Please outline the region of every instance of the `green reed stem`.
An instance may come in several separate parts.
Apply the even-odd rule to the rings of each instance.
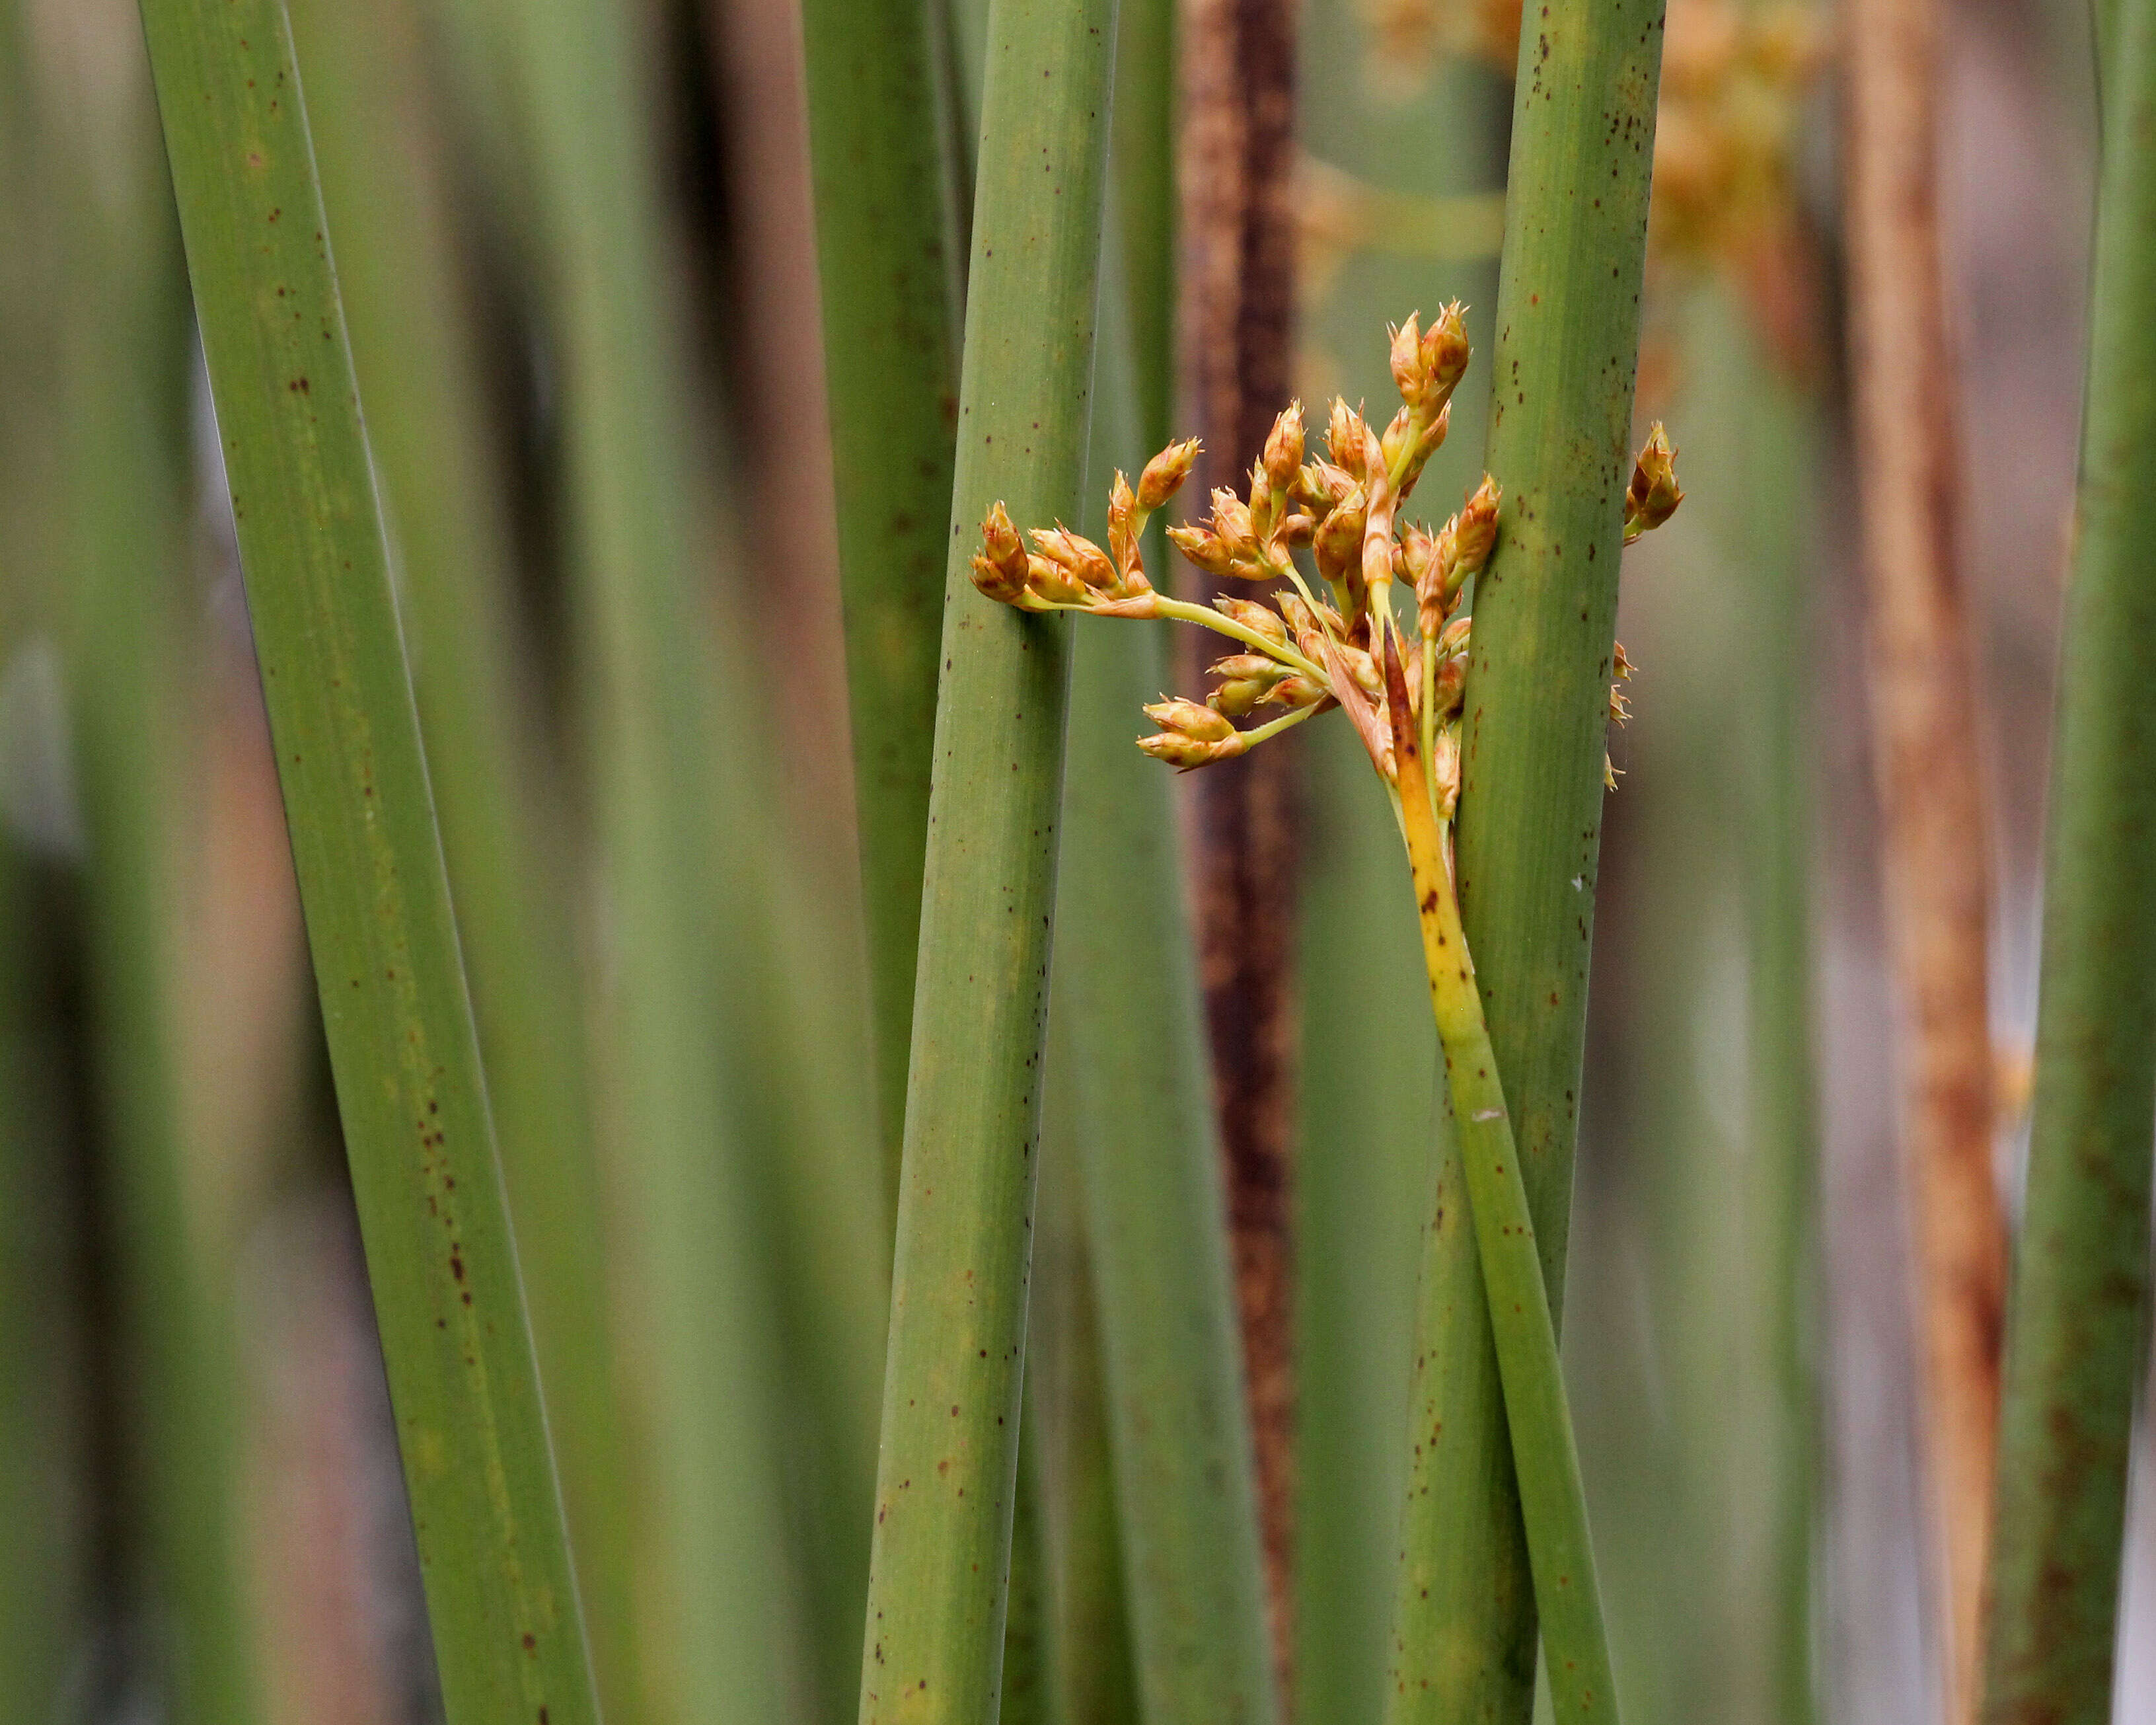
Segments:
[[[903,1126],[929,796],[957,395],[956,275],[939,111],[942,76],[925,0],[807,0],[803,13],[833,456],[835,476],[864,899],[869,934],[879,1096],[894,1192]]]
[[[1163,629],[1094,625],[1075,643],[1064,801],[1065,837],[1056,961],[1074,1105],[1074,1135],[1085,1180],[1086,1228],[1095,1266],[1136,1666],[1144,1717],[1151,1722],[1272,1722],[1280,1717],[1267,1628],[1252,1455],[1203,1017],[1168,776],[1133,745],[1146,727],[1140,708],[1171,680]],[[1122,247],[1111,234],[1089,494],[1104,497],[1113,466],[1142,466],[1130,330],[1122,312]],[[1156,569],[1164,568],[1165,539],[1157,532],[1147,548]]]
[[[1582,1054],[1606,715],[1661,48],[1661,0],[1555,0],[1524,32],[1517,83],[1486,464],[1507,491],[1498,548],[1477,585],[1458,844],[1460,904],[1516,1140],[1553,1315],[1560,1314]],[[1439,1226],[1425,1234],[1423,1306],[1444,1320],[1445,1335],[1418,1341],[1418,1353],[1445,1352],[1452,1362],[1435,1384],[1430,1492],[1412,1494],[1394,1619],[1395,1669],[1386,1716],[1396,1723],[1465,1717],[1524,1722],[1532,1704],[1536,1639],[1517,1487],[1501,1438],[1498,1370],[1476,1279],[1455,1260],[1468,1236]]]
[[[237,1373],[222,1266],[230,1262],[226,1218],[208,1214],[182,1099],[176,950],[180,909],[180,803],[175,792],[187,726],[179,667],[187,662],[182,596],[187,555],[186,311],[177,240],[161,166],[147,80],[122,10],[119,52],[96,58],[82,44],[51,92],[78,169],[66,189],[59,463],[64,537],[57,588],[88,857],[87,922],[101,1140],[109,1148],[126,1336],[121,1353],[140,1387],[140,1415],[130,1428],[128,1477],[141,1489],[153,1599],[171,1630],[157,1654],[174,1717],[198,1725],[256,1720],[264,1710],[244,1579],[245,1537],[238,1486]]]
[[[1426,1399],[1450,1381],[1449,1358],[1415,1344],[1423,1228],[1466,1224],[1464,1209],[1434,1213],[1436,1167],[1455,1152],[1430,1130],[1439,1082],[1412,902],[1401,895],[1399,832],[1383,801],[1368,794],[1368,760],[1350,727],[1323,722],[1303,732],[1306,864],[1302,879],[1301,1129],[1296,1162],[1297,1250],[1296,1717],[1302,1725],[1368,1725],[1393,1690],[1390,1604],[1402,1581],[1403,1507],[1431,1501],[1409,1481],[1420,1468],[1450,1472],[1452,1452],[1401,1450],[1411,1394]],[[1397,393],[1377,331],[1410,310],[1464,299],[1478,357],[1491,351],[1510,82],[1476,62],[1438,59],[1421,90],[1404,90],[1401,67],[1356,0],[1312,0],[1298,33],[1301,143],[1320,170],[1360,182],[1383,215],[1363,229],[1344,258],[1317,254],[1304,285],[1297,337],[1309,390],[1378,402]],[[1481,473],[1485,397],[1455,397],[1450,434],[1420,481],[1412,516],[1441,518]],[[1404,1543],[1466,1588],[1476,1578],[1411,1534]],[[1456,1305],[1441,1282],[1426,1290],[1439,1329]],[[1456,1269],[1473,1285],[1481,1274],[1471,1246]],[[1489,1452],[1502,1465],[1502,1432],[1490,1431]],[[1444,1189],[1458,1190],[1456,1158]],[[1422,1604],[1420,1580],[1404,1596]]]
[[[1394,738],[1399,739],[1398,787],[1435,1022],[1445,1071],[1453,1138],[1481,1262],[1528,1549],[1553,1712],[1558,1718],[1618,1718],[1615,1689],[1557,1336],[1526,1187],[1445,855],[1446,828],[1435,816],[1420,749],[1409,742],[1414,729],[1399,657],[1389,648],[1387,670]]]
[[[2097,210],[2076,553],[2066,614],[2047,847],[2035,1080],[2025,1215],[2010,1300],[1982,1712],[1987,1725],[2092,1725],[2109,1718],[2133,1400],[2147,1347],[2152,1135],[2156,1135],[2156,718],[2147,697],[2156,672],[2156,590],[2148,551],[2156,524],[2156,167],[2147,143],[2156,119],[2156,4],[2119,0],[2103,43],[2104,131]]]
[[[700,442],[685,393],[693,367],[675,286],[681,273],[658,204],[646,12],[627,4],[554,3],[492,8],[517,90],[516,116],[531,154],[550,337],[562,378],[569,569],[608,957],[601,993],[602,1114],[621,1172],[639,1262],[633,1280],[640,1388],[649,1403],[654,1557],[645,1573],[650,1707],[664,1718],[764,1721],[784,1711],[799,1601],[773,1555],[785,1551],[776,1403],[778,1318],[757,1205],[760,1176],[742,1119],[751,1077],[741,1021],[752,973],[743,856],[767,813],[719,756],[754,751],[754,738],[726,732],[712,596],[701,574],[692,460]]]
[[[948,564],[931,812],[861,1702],[863,1721],[926,1717],[987,1724],[996,1714],[1011,1526],[1068,660],[1065,623],[1017,614],[982,598],[968,579],[972,527],[998,498],[1025,522],[1075,518],[1084,456],[1115,25],[1113,1],[995,0],[989,18],[980,160],[975,198],[952,520],[963,525]]]
[[[603,1193],[594,1147],[564,857],[547,839],[550,821],[528,660],[521,664],[510,525],[504,517],[505,476],[491,435],[442,171],[439,122],[424,100],[429,83],[416,11],[397,0],[367,10],[305,0],[293,8],[295,33],[310,67],[309,104],[326,201],[343,242],[341,282],[398,555],[413,679],[473,993],[600,1691],[609,1712],[628,1720],[638,1684],[631,1592],[629,1443],[608,1331],[609,1295],[600,1228]]]
[[[280,0],[146,0],[142,8],[249,588],[251,615],[403,1454],[448,1718],[580,1725],[598,1717],[485,1085],[290,38]]]
[[[38,985],[49,965],[50,919],[39,915],[37,872],[17,832],[0,836],[0,1184],[11,1196],[0,1217],[0,1522],[10,1529],[11,1559],[0,1571],[0,1718],[7,1725],[49,1725],[67,1707],[72,1661],[86,1628],[93,1596],[81,1382],[85,1336],[79,1280],[80,1218],[67,1189],[65,1155],[53,1105],[59,1086],[54,1015],[39,1011]],[[0,8],[0,666],[17,677],[44,592],[28,574],[56,559],[62,509],[58,502],[58,213],[65,204],[56,181],[68,150],[39,83],[26,10]]]

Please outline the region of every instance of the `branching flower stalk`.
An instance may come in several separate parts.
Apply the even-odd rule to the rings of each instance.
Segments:
[[[1170,444],[1146,466],[1135,490],[1119,471],[1110,493],[1107,548],[1057,526],[1031,530],[1031,550],[999,502],[988,511],[973,575],[984,595],[1021,609],[1184,622],[1219,632],[1236,647],[1210,667],[1216,685],[1204,701],[1167,697],[1143,709],[1162,728],[1137,746],[1184,771],[1231,759],[1332,707],[1346,712],[1387,790],[1411,863],[1429,976],[1491,1311],[1548,1666],[1559,1707],[1575,1717],[1614,1718],[1614,1696],[1577,1458],[1552,1315],[1511,1127],[1460,915],[1451,853],[1471,621],[1461,600],[1496,543],[1500,487],[1487,476],[1438,533],[1399,520],[1400,511],[1448,427],[1450,399],[1470,358],[1460,306],[1449,305],[1425,332],[1414,316],[1392,333],[1391,367],[1404,404],[1381,434],[1342,400],[1331,408],[1323,457],[1308,457],[1301,403],[1280,415],[1250,474],[1248,497],[1216,489],[1209,523],[1168,529],[1182,555],[1213,577],[1285,584],[1269,601],[1224,596],[1209,608],[1164,596],[1145,574],[1140,545],[1146,523],[1181,488],[1199,451],[1195,440]],[[1671,447],[1658,425],[1638,458],[1626,500],[1625,543],[1669,518],[1681,500]],[[1394,587],[1412,593],[1413,627],[1395,615]],[[1326,591],[1321,597],[1296,561],[1307,550]],[[1610,717],[1626,717],[1620,686],[1611,687]]]

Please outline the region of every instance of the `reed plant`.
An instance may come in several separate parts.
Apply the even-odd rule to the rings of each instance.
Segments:
[[[2152,1137],[2156,1135],[2156,927],[2150,916],[2156,792],[2147,768],[2156,739],[2144,693],[2156,667],[2156,585],[2149,580],[2147,551],[2156,404],[2148,367],[2148,306],[2156,293],[2156,180],[2145,142],[2156,114],[2156,10],[2140,0],[2119,0],[2101,33],[2103,121],[2075,556],[2065,618],[2049,816],[2035,1079],[2025,1210],[2010,1291],[1981,1710],[1989,1725],[2110,1718],[2133,1404],[2148,1346]]]
[[[948,574],[914,1021],[861,1698],[864,1721],[928,1711],[953,1719],[993,1719],[998,1695],[1022,1377],[1028,1266],[1068,658],[1060,621],[1009,615],[971,593],[961,541]],[[1000,142],[976,172],[953,509],[963,521],[1004,494],[1045,515],[1075,513],[1090,383],[1113,45],[1113,9],[997,0],[988,17],[982,133]]]
[[[606,1210],[597,1158],[565,848],[551,839],[562,798],[538,710],[527,620],[520,615],[508,492],[472,322],[477,286],[456,246],[442,152],[444,117],[429,105],[420,14],[401,3],[359,13],[304,0],[291,8],[295,39],[308,70],[310,116],[327,211],[345,242],[340,280],[397,566],[413,680],[480,1037],[600,1692],[610,1712],[629,1717],[638,1681],[631,1579],[630,1444],[612,1336],[604,1238],[591,1222]]]
[[[448,1717],[521,1717],[570,1725],[598,1717],[480,1062],[294,53],[280,0],[218,7],[153,0],[142,12],[249,595],[255,638],[403,1453]]]

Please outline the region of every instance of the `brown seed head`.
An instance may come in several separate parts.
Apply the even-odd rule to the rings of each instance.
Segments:
[[[1136,500],[1125,474],[1119,468],[1111,484],[1108,507],[1109,551],[1118,574],[1127,579],[1142,566],[1135,517]]]
[[[1137,746],[1144,753],[1185,771],[1239,755],[1249,747],[1242,734],[1231,729],[1227,736],[1217,742],[1208,743],[1177,733],[1165,733],[1138,739]]]
[[[1263,471],[1271,488],[1285,492],[1294,484],[1304,456],[1305,429],[1302,404],[1295,399],[1276,420],[1264,446],[1262,459]]]
[[[1466,372],[1471,352],[1464,324],[1465,305],[1456,301],[1447,304],[1421,340],[1420,363],[1434,395],[1447,399]]]
[[[1668,520],[1683,499],[1675,468],[1675,451],[1661,422],[1656,421],[1638,456],[1625,499],[1625,538],[1627,544]]]
[[[1234,556],[1229,547],[1214,533],[1202,527],[1178,525],[1167,529],[1168,539],[1186,559],[1205,573],[1224,579],[1234,574]]]
[[[1106,591],[1115,588],[1117,572],[1105,551],[1089,539],[1065,529],[1060,523],[1053,528],[1033,530],[1031,536],[1036,549],[1086,589]]]
[[[1389,362],[1391,372],[1403,399],[1410,405],[1419,404],[1427,386],[1427,373],[1421,359],[1422,340],[1418,313],[1411,313],[1400,326],[1388,327],[1390,339]]]
[[[1212,493],[1212,522],[1214,532],[1234,555],[1243,558],[1255,557],[1256,548],[1250,508],[1231,492],[1221,487]]]
[[[1369,430],[1361,415],[1348,407],[1342,399],[1336,398],[1331,409],[1326,438],[1330,461],[1358,481],[1368,481]]]
[[[1137,492],[1137,506],[1148,514],[1161,508],[1187,480],[1202,446],[1199,439],[1193,438],[1170,444],[1149,461],[1141,476]]]
[[[1288,640],[1288,631],[1283,619],[1270,607],[1257,601],[1233,597],[1224,597],[1215,600],[1215,608],[1229,619],[1269,640],[1285,646]]]
[[[1178,698],[1173,698],[1145,706],[1142,710],[1166,731],[1208,743],[1218,742],[1232,734],[1233,728],[1226,718],[1204,704]]]

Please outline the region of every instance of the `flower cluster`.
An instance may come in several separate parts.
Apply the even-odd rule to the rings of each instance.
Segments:
[[[1030,551],[999,502],[988,512],[972,570],[986,595],[1022,609],[1188,621],[1228,636],[1235,649],[1209,667],[1214,685],[1204,701],[1168,698],[1144,709],[1161,729],[1137,746],[1183,770],[1227,760],[1335,705],[1346,712],[1383,778],[1397,785],[1399,745],[1386,676],[1388,660],[1408,667],[1406,705],[1440,819],[1450,818],[1459,788],[1459,729],[1471,626],[1460,608],[1470,579],[1482,569],[1497,539],[1500,487],[1486,476],[1438,531],[1399,520],[1399,512],[1447,431],[1452,396],[1470,359],[1460,306],[1454,304],[1423,330],[1416,316],[1391,332],[1391,367],[1402,404],[1381,432],[1339,399],[1327,415],[1322,456],[1310,450],[1300,402],[1280,414],[1250,473],[1247,495],[1217,489],[1205,522],[1169,528],[1167,537],[1188,561],[1215,579],[1265,584],[1204,607],[1158,592],[1145,573],[1139,542],[1146,523],[1186,481],[1199,447],[1194,440],[1169,445],[1146,466],[1135,492],[1120,471],[1111,491],[1107,549],[1058,526],[1030,532]],[[1681,500],[1671,444],[1658,425],[1638,457],[1625,499],[1625,543],[1666,522]],[[1412,596],[1412,628],[1395,611],[1395,587]],[[1610,716],[1622,723],[1625,701],[1613,684]],[[1319,580],[1309,582],[1296,554],[1306,553]],[[1631,672],[1620,646],[1615,661],[1620,680]]]

